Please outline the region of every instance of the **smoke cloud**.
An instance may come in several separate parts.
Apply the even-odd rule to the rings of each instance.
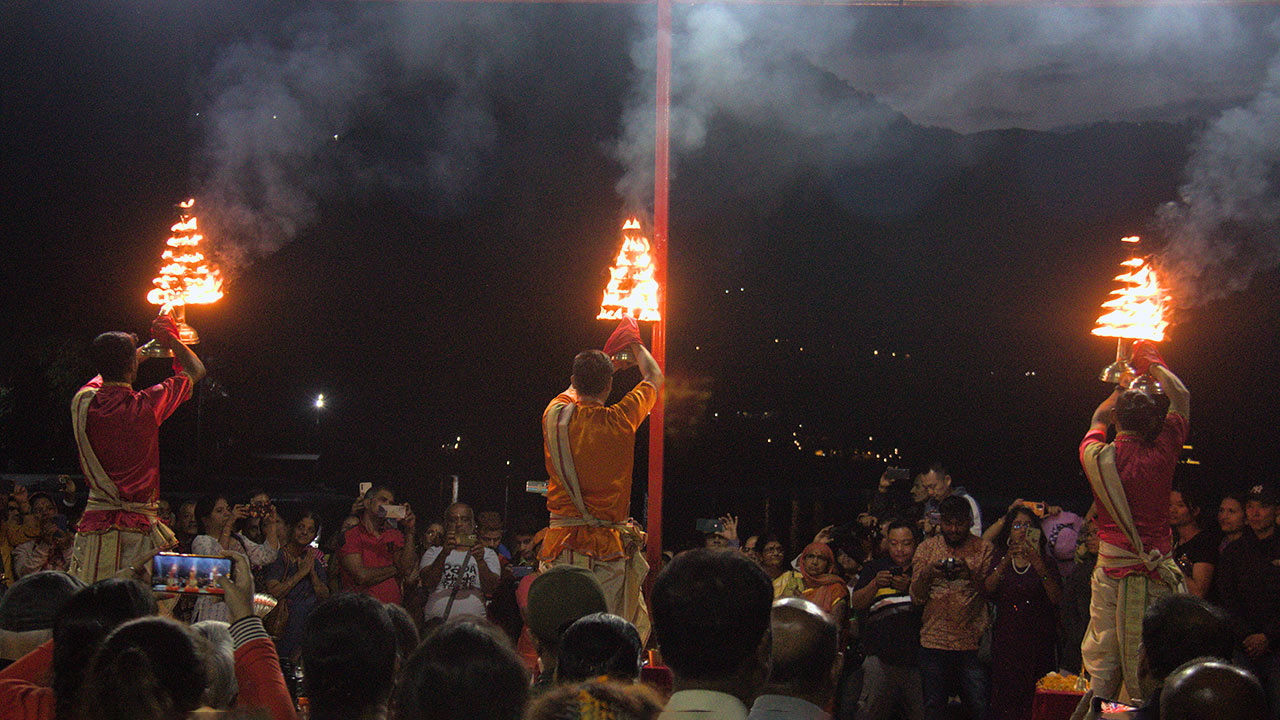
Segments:
[[[1198,142],[1186,171],[1186,181],[1179,191],[1180,198],[1157,209],[1157,225],[1170,241],[1161,255],[1161,266],[1180,306],[1193,306],[1246,288],[1257,273],[1280,266],[1280,55],[1271,62],[1264,89],[1246,105],[1225,111],[1212,122]],[[1280,22],[1271,27],[1280,36]]]
[[[909,148],[888,146],[884,128],[903,116],[914,123],[967,133],[1009,127],[1050,130],[1102,121],[1177,121],[1215,114],[1256,94],[1275,44],[1264,28],[1276,15],[1275,8],[1164,6],[1157,8],[1020,7],[876,8],[698,6],[674,8],[671,134],[672,165],[704,145],[708,129],[718,116],[759,124],[800,142],[803,152],[791,170],[813,161],[829,166],[900,155]],[[628,201],[646,203],[652,194],[654,23],[651,9],[643,9],[636,24],[644,32],[633,44],[634,81],[615,154],[627,170],[617,189]]]
[[[1158,8],[1002,7],[917,9],[677,5],[673,42],[671,137],[673,172],[725,121],[765,129],[786,149],[766,171],[777,180],[811,169],[841,177],[858,164],[902,157],[910,151],[894,128],[906,121],[966,132],[1013,126],[1045,130],[1105,120],[1173,120],[1216,117],[1195,149],[1179,199],[1158,210],[1158,223],[1170,241],[1163,260],[1189,302],[1199,302],[1244,286],[1257,271],[1278,264],[1276,170],[1280,157],[1280,62],[1276,56],[1276,7],[1165,6]],[[219,50],[203,83],[198,129],[202,138],[193,173],[202,218],[222,241],[223,261],[244,261],[275,251],[316,221],[327,201],[403,191],[443,209],[465,206],[491,174],[484,169],[502,141],[494,98],[513,77],[536,78],[539,66],[589,77],[589,55],[573,66],[556,66],[555,49],[568,33],[606,34],[583,18],[549,6],[401,3],[307,6],[264,24],[263,32]],[[624,168],[616,189],[634,210],[648,210],[652,203],[655,46],[653,7],[636,8],[631,46],[632,84],[623,106],[619,136],[607,148]]]
[[[512,61],[512,48],[501,39],[513,37],[510,17],[491,11],[451,12],[419,5],[404,8],[308,9],[286,18],[273,36],[241,41],[219,52],[202,89],[208,101],[198,118],[203,141],[193,170],[203,219],[215,229],[221,263],[234,266],[276,251],[318,218],[323,202],[341,192],[343,198],[358,199],[376,191],[428,190],[435,202],[448,206],[465,202],[482,163],[497,143],[497,128],[486,89],[494,69]]]
[[[780,135],[799,140],[804,155],[793,158],[793,167],[770,167],[769,174],[783,174],[809,161],[834,166],[881,155],[885,150],[874,135],[900,116],[865,93],[856,91],[816,61],[847,40],[857,24],[853,14],[714,6],[696,6],[678,13],[673,32],[670,138],[673,174],[679,157],[701,149],[719,113],[738,121],[772,129]],[[624,110],[621,137],[612,152],[626,169],[616,188],[629,204],[645,210],[652,204],[656,38],[651,10],[637,22],[644,34],[632,44],[631,56],[635,67],[633,91]]]

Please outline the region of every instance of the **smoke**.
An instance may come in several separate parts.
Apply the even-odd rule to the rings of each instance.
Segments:
[[[1210,116],[1255,94],[1273,44],[1263,31],[1276,9],[1191,6],[1147,8],[1032,7],[876,8],[698,6],[676,8],[673,35],[671,142],[673,168],[706,143],[708,130],[719,117],[759,124],[797,142],[803,153],[789,167],[770,168],[770,172],[793,172],[808,162],[828,166],[902,156],[913,148],[888,144],[895,134],[881,132],[898,118],[964,133],[1011,127],[1048,130],[1103,121],[1173,121]],[[617,191],[631,202],[649,201],[652,186],[654,25],[651,11],[645,10],[636,23],[646,32],[633,43],[634,83],[614,153],[626,170]]]
[[[497,128],[486,88],[496,67],[513,62],[508,17],[491,11],[449,12],[420,6],[399,8],[306,9],[284,19],[276,33],[237,42],[218,53],[202,89],[207,100],[197,119],[202,141],[193,169],[202,217],[215,231],[220,262],[231,268],[280,249],[316,220],[326,200],[357,200],[388,191],[427,190],[435,202],[449,207],[465,203],[479,178],[481,165],[497,143]]]
[[[1249,103],[1222,113],[1200,138],[1186,169],[1186,181],[1179,190],[1180,199],[1158,208],[1156,224],[1169,241],[1159,260],[1180,306],[1194,306],[1246,288],[1256,274],[1280,265],[1280,54],[1272,60],[1264,87]],[[1272,25],[1272,31],[1280,35],[1280,23]]]
[[[699,5],[677,14],[673,35],[670,135],[673,175],[679,158],[703,147],[714,122],[721,118],[771,129],[781,137],[798,140],[803,154],[791,158],[790,167],[769,167],[770,175],[784,175],[810,162],[829,167],[878,156],[884,151],[875,134],[900,117],[887,107],[835,77],[818,60],[848,38],[856,23],[852,14],[823,12]],[[638,24],[645,33],[632,44],[631,58],[635,68],[632,93],[623,111],[621,136],[612,152],[625,168],[616,190],[632,207],[647,208],[652,203],[656,40],[652,18],[641,18]]]
[[[916,123],[941,126],[964,133],[1012,127],[1045,130],[1104,121],[1177,120],[1236,104],[1254,94],[1271,53],[1264,25],[1275,16],[1274,8],[1215,7],[1195,4],[1119,8],[1069,7],[1035,3],[1020,7],[969,7],[866,14],[858,35],[850,39],[842,54],[828,59],[840,75],[904,113]]]
[[[677,5],[673,33],[671,140],[673,172],[727,123],[763,130],[777,140],[767,168],[740,169],[750,182],[790,177],[809,170],[841,176],[859,164],[908,156],[913,148],[898,130],[906,120],[966,132],[1015,125],[1036,130],[1114,119],[1136,120],[1205,117],[1236,104],[1213,122],[1196,148],[1179,201],[1159,210],[1159,223],[1171,239],[1164,263],[1195,302],[1244,286],[1253,274],[1280,261],[1276,241],[1275,167],[1280,149],[1280,61],[1266,62],[1275,52],[1274,7],[1165,6],[1160,8],[936,8],[901,11],[880,8],[721,6]],[[571,68],[556,53],[568,33],[609,36],[584,18],[550,6],[431,3],[359,4],[279,9],[286,16],[218,52],[203,83],[193,177],[203,222],[214,227],[224,260],[234,263],[272,253],[317,221],[326,203],[405,193],[435,209],[465,207],[495,174],[486,170],[502,139],[496,103],[513,77],[536,83],[543,66],[590,75],[591,54],[608,52],[602,43]],[[632,83],[621,113],[620,137],[607,148],[624,168],[616,190],[635,210],[650,208],[653,179],[655,47],[653,8],[637,8],[631,45]]]

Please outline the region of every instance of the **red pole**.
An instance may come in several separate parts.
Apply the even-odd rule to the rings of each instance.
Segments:
[[[661,368],[666,371],[665,356],[668,282],[667,263],[669,172],[669,131],[672,9],[670,0],[657,0],[656,115],[655,130],[654,241],[653,248],[659,292],[659,311],[662,319],[654,324],[652,334],[652,353]],[[649,467],[647,521],[648,538],[647,555],[651,567],[657,568],[661,559],[662,543],[663,463],[664,437],[663,395],[660,391],[658,399],[650,414]]]

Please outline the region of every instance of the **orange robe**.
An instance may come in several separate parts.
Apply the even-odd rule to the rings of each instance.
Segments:
[[[606,523],[623,524],[629,518],[634,456],[635,432],[657,400],[657,389],[650,382],[642,381],[615,404],[607,406],[591,401],[578,401],[568,427],[569,444],[585,507],[596,518]],[[542,561],[553,561],[566,549],[579,552],[601,561],[623,559],[629,554],[623,547],[619,530],[609,527],[584,526],[548,528],[539,557]],[[581,518],[562,478],[557,475],[551,455],[551,448],[544,443],[544,454],[549,477],[547,506],[552,517]],[[544,414],[544,428],[547,414],[554,406],[574,402],[571,396],[562,393],[550,403]]]

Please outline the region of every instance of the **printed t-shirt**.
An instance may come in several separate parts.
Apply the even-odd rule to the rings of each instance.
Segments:
[[[1176,544],[1173,548],[1173,557],[1186,577],[1191,577],[1194,564],[1201,563],[1216,564],[1218,559],[1217,542],[1207,531],[1200,531],[1190,540],[1184,543]]]
[[[452,549],[446,560],[440,582],[430,591],[424,612],[426,618],[445,617],[445,611],[449,606],[449,600],[455,587],[459,589],[447,617],[452,618],[464,615],[486,618],[485,596],[482,591],[476,559],[467,551]],[[499,555],[487,547],[484,552],[484,562],[496,576],[500,571]],[[419,567],[425,568],[437,560],[444,548],[431,546],[423,556]]]
[[[886,664],[897,666],[917,666],[918,654],[921,625],[921,609],[913,603],[909,592],[898,591],[890,585],[877,590],[871,604],[865,612],[863,639],[867,654],[879,657]],[[871,562],[864,566],[858,577],[855,590],[863,588],[872,583],[878,573],[887,570],[891,571],[896,567],[892,561],[886,558]]]

